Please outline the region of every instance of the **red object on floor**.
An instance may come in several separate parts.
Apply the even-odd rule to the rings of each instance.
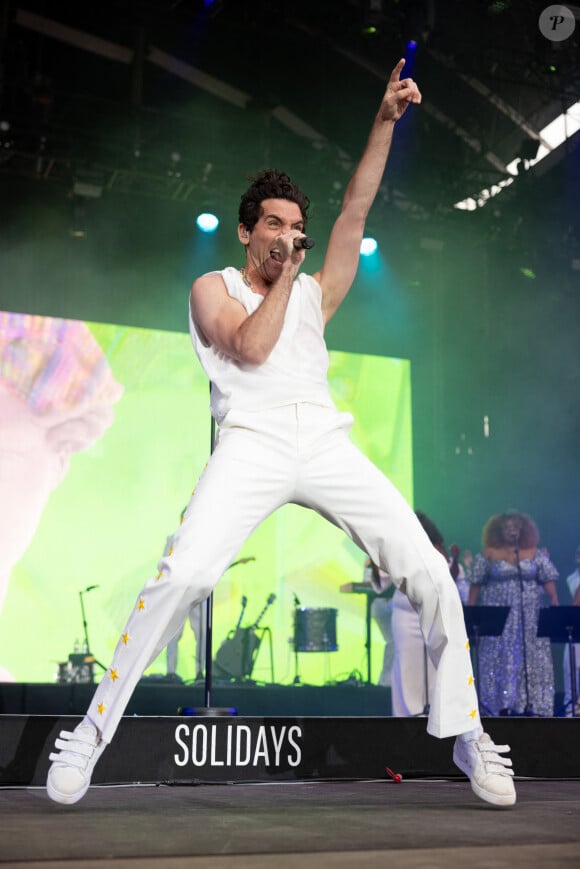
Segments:
[[[385,769],[386,773],[390,776],[395,783],[397,783],[401,782],[403,777],[400,773],[394,773],[389,767],[385,767]]]

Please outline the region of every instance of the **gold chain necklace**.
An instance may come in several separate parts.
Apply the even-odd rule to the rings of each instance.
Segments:
[[[253,289],[252,283],[247,274],[245,267],[243,267],[239,269],[241,276],[245,284],[248,288]]]

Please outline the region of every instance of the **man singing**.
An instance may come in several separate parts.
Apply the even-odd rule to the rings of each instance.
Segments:
[[[48,796],[61,803],[74,803],[86,793],[95,763],[114,734],[132,692],[143,671],[180,628],[192,604],[207,597],[251,533],[271,513],[289,501],[315,510],[346,532],[380,569],[386,570],[420,614],[422,631],[437,673],[427,731],[438,738],[456,736],[454,761],[470,779],[475,794],[498,807],[512,805],[516,798],[508,746],[496,746],[481,727],[461,603],[445,559],[433,547],[411,507],[389,481],[348,439],[352,416],[337,411],[330,397],[327,379],[328,358],[323,329],[345,297],[355,277],[365,222],[382,178],[396,123],[412,103],[419,104],[422,97],[413,79],[400,77],[405,62],[401,59],[392,71],[361,159],[345,191],[342,208],[332,230],[321,270],[311,276],[301,272],[309,200],[287,175],[274,169],[261,172],[240,199],[238,237],[246,253],[243,268],[230,267],[201,276],[193,284],[190,301],[190,330],[195,350],[211,383],[211,409],[219,427],[215,450],[197,485],[175,539],[172,553],[159,562],[159,572],[143,589],[117,646],[111,666],[99,685],[83,722],[71,733],[60,733],[48,779]]]

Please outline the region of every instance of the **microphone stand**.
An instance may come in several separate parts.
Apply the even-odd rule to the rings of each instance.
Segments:
[[[425,704],[421,715],[428,717],[430,712],[429,693],[428,659],[428,655],[427,646],[423,642],[423,652],[424,674],[424,682],[425,700]]]
[[[205,709],[209,711],[211,707],[212,673],[213,664],[212,659],[213,616],[213,590],[209,595],[206,601],[206,635],[205,658],[205,676],[204,695]],[[213,454],[215,443],[215,420],[212,414],[210,429],[210,455]],[[210,396],[211,394],[211,383],[210,385]]]
[[[108,668],[95,658],[90,650],[87,621],[84,604],[83,595],[97,587],[98,586],[92,586],[82,591],[79,592],[80,603],[83,623],[83,632],[85,652],[85,663],[96,664],[104,671]]]
[[[294,605],[295,609],[294,616],[294,635],[293,640],[294,646],[295,668],[295,676],[292,684],[297,685],[301,684],[301,678],[299,674],[298,663],[298,646],[296,634],[297,624],[297,613],[300,608],[300,602],[296,594],[294,592]]]
[[[522,658],[524,669],[525,690],[526,702],[523,714],[525,716],[534,716],[530,701],[528,671],[525,622],[524,591],[524,583],[521,569],[518,544],[516,541],[514,549],[516,560],[516,565],[519,582],[520,592],[520,607],[521,623],[522,645]]]

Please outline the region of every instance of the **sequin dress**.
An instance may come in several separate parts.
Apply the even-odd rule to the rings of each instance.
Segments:
[[[478,553],[471,566],[470,582],[482,586],[478,602],[486,606],[511,606],[502,635],[498,637],[481,637],[479,644],[479,662],[480,698],[482,714],[498,715],[505,710],[521,715],[526,707],[526,686],[522,637],[522,608],[525,628],[529,702],[533,714],[548,717],[554,714],[554,675],[550,638],[537,638],[537,629],[543,594],[543,585],[558,578],[557,570],[545,554],[537,550],[533,558],[520,560],[520,566],[523,583],[523,609],[521,605],[521,589],[517,566],[504,560],[491,560]]]

